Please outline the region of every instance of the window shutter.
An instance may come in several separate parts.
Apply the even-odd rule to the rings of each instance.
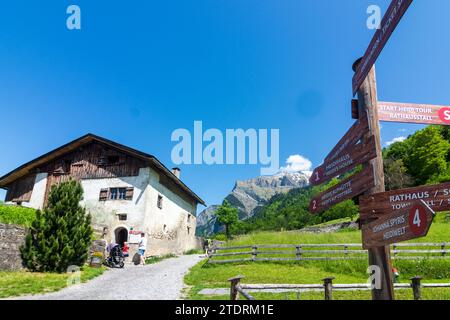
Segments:
[[[127,187],[126,189],[125,200],[131,200],[133,199],[134,187]]]
[[[102,189],[100,190],[99,201],[106,201],[108,197],[108,189]]]

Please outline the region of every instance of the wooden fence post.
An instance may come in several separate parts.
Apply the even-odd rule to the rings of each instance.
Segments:
[[[332,300],[332,282],[335,277],[328,277],[323,279],[324,283],[325,296],[325,300]]]
[[[446,254],[445,248],[446,244],[445,241],[443,244],[442,242],[441,248],[442,252],[442,256],[445,256]]]
[[[411,282],[412,281],[411,285],[413,289],[414,300],[420,300],[422,299],[421,294],[421,280],[422,278],[418,276],[411,278]]]
[[[257,246],[253,246],[252,249],[252,261],[256,261],[257,255],[258,254],[257,251],[258,247]]]
[[[230,288],[230,300],[238,300],[239,293],[236,287],[244,277],[245,276],[239,275],[238,276],[228,279],[231,285]]]
[[[296,246],[296,258],[299,262],[301,260],[302,250],[301,252],[302,248],[301,246]]]

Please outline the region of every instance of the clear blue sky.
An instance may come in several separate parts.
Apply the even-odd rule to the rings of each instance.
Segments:
[[[350,113],[352,62],[363,54],[373,34],[366,26],[366,8],[372,4],[379,4],[384,11],[391,1],[383,0],[281,0],[110,1],[102,0],[20,1],[1,1],[0,8],[0,119],[2,138],[0,142],[0,175],[52,149],[89,132],[94,133],[155,155],[168,167],[172,166],[170,153],[174,143],[170,141],[171,132],[177,128],[192,129],[194,120],[202,120],[205,128],[280,128],[280,161],[284,162],[289,155],[299,154],[311,160],[314,166],[319,165],[326,154],[352,124]],[[450,18],[450,0],[415,0],[379,59],[377,65],[379,100],[440,104],[450,104]],[[260,165],[230,166],[186,166],[181,166],[183,180],[209,204],[219,203],[232,188],[236,180],[259,176]],[[383,143],[413,133],[420,125],[383,124],[382,133]],[[69,31],[66,27],[66,8],[71,4],[80,5],[82,12],[82,31]]]

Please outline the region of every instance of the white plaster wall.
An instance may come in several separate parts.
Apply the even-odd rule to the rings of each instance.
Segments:
[[[149,168],[143,168],[139,170],[139,175],[134,177],[128,177],[97,179],[87,179],[81,181],[84,192],[84,196],[81,205],[85,206],[87,211],[91,213],[94,228],[100,229],[105,226],[108,227],[109,233],[106,240],[110,241],[114,240],[115,236],[114,232],[117,227],[125,227],[128,231],[132,228],[140,231],[144,229],[144,222],[147,211],[146,206],[146,197],[148,192]],[[134,187],[133,200],[113,200],[99,201],[100,190],[104,188],[113,188],[116,187]],[[127,221],[119,221],[118,214],[127,214]]]
[[[48,174],[46,173],[38,173],[36,176],[32,192],[31,197],[29,202],[23,202],[22,204],[23,206],[32,208],[37,209],[43,209],[44,202],[47,182],[47,178]]]
[[[148,255],[159,255],[169,253],[180,253],[197,247],[197,243],[195,235],[196,221],[195,215],[196,211],[196,204],[185,200],[176,193],[159,183],[159,175],[155,170],[150,171],[149,191],[147,195],[147,214],[145,220],[145,227],[149,237],[148,242]],[[162,209],[158,208],[157,203],[158,195],[163,196],[163,202]],[[191,215],[190,222],[187,222],[188,213]],[[189,234],[186,228],[190,227]]]

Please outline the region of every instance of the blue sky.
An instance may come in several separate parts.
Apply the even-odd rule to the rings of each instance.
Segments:
[[[0,8],[0,111],[2,138],[0,142],[0,176],[24,163],[83,134],[91,132],[155,155],[167,166],[171,168],[171,132],[178,128],[192,129],[194,120],[202,120],[204,128],[280,129],[280,157],[281,165],[291,155],[299,154],[310,159],[315,167],[352,124],[350,113],[352,62],[363,54],[373,34],[366,26],[366,8],[372,4],[379,4],[384,12],[390,2],[386,0],[238,0],[109,1],[101,0],[21,1],[1,1]],[[379,100],[389,101],[440,104],[450,104],[450,18],[450,2],[446,0],[422,1],[418,0],[413,3],[378,60],[377,69]],[[183,180],[209,204],[219,203],[233,187],[235,181],[259,175],[260,165],[231,165],[225,166],[181,165]],[[384,123],[382,127],[383,143],[412,133],[422,126]],[[66,27],[66,8],[71,4],[80,5],[82,15],[82,30],[69,31]]]

